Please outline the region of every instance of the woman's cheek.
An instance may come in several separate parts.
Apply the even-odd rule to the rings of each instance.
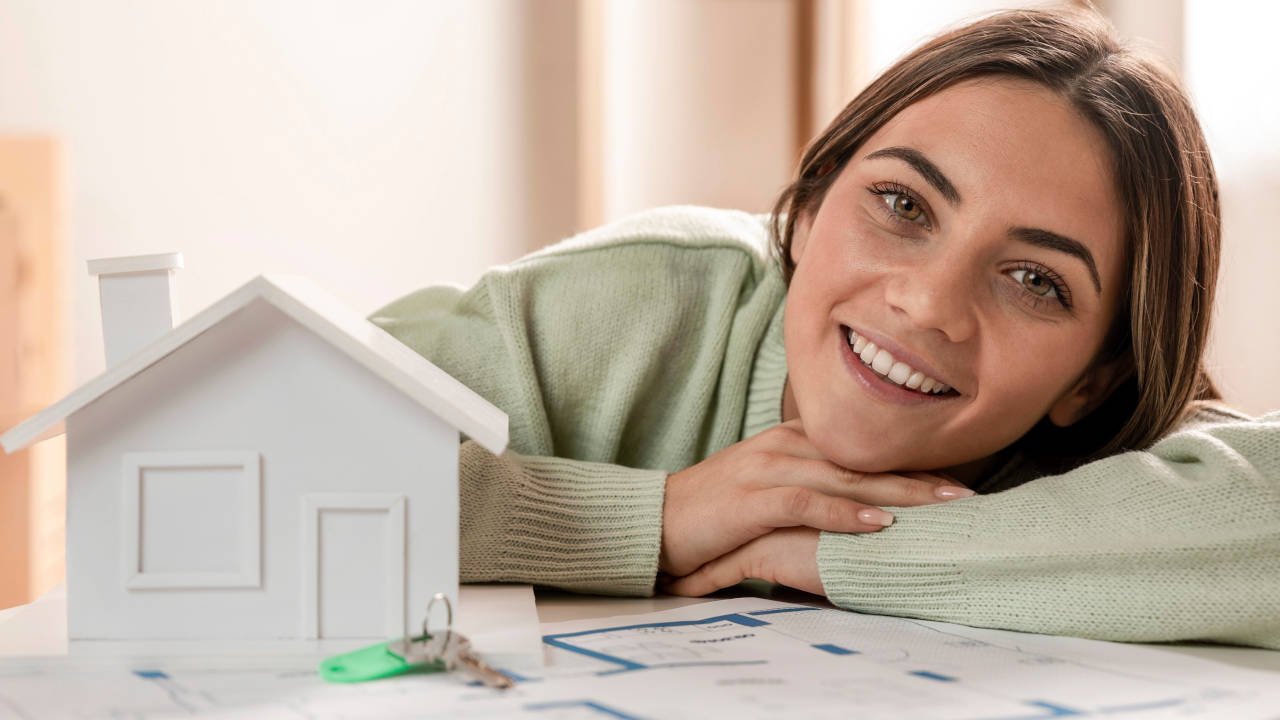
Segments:
[[[1012,337],[993,353],[993,358],[1000,361],[991,364],[986,370],[987,379],[985,384],[990,392],[988,399],[1004,409],[1004,417],[1027,427],[1018,427],[1015,435],[1019,435],[1040,420],[1060,395],[1071,384],[1070,371],[1062,359],[1071,357],[1071,345],[1060,337],[1050,339],[1039,337],[1034,333],[1025,333]]]
[[[850,243],[851,248],[855,246],[859,262],[868,269],[885,270],[902,267],[919,260],[921,251],[929,247],[928,238],[905,235],[885,226],[883,219],[867,217],[856,231],[856,243]]]

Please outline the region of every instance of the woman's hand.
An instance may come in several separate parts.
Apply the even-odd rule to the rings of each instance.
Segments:
[[[802,526],[837,532],[874,532],[892,523],[892,515],[876,505],[917,506],[973,494],[943,476],[919,473],[899,474],[871,474],[852,471],[827,461],[809,442],[798,419],[783,423],[724,449],[693,466],[668,476],[665,492],[659,569],[673,576],[681,576],[778,528]]]
[[[811,528],[787,528],[768,533],[726,554],[707,563],[689,575],[666,583],[661,589],[674,595],[702,596],[723,588],[732,586],[749,578],[756,578],[820,595],[826,594],[820,580],[816,556],[820,532]]]

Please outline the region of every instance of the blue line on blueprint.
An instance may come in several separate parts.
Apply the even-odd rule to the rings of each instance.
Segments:
[[[681,662],[658,664],[636,668],[624,668],[596,673],[598,677],[603,677],[644,670],[657,670],[674,668],[697,667],[738,666],[763,665],[769,664],[767,660],[753,660],[749,661],[712,661],[690,662]]]
[[[1048,718],[1079,716],[1089,715],[1088,712],[1074,709],[1044,701],[1026,701],[1026,705],[1050,711],[1046,714],[1042,713],[1033,715],[1007,716],[998,716],[988,720],[1044,720]]]
[[[672,627],[708,624],[723,621],[730,622],[747,627],[760,627],[770,625],[767,621],[737,613],[733,613],[699,620],[677,621],[630,625],[543,636],[543,643],[580,654],[620,665],[628,669],[643,669],[645,665],[573,645],[563,639],[590,635],[646,628]]]
[[[723,621],[731,622],[749,627],[757,627],[770,625],[767,621],[761,620],[741,614],[736,613],[695,620],[660,622],[656,623],[647,623],[589,630],[545,636],[544,641],[548,638],[562,638],[646,628],[671,627],[707,624]]]
[[[859,651],[853,650],[829,643],[825,643],[823,644],[815,644],[811,647],[836,655],[852,655],[859,654]]]
[[[524,709],[531,711],[579,707],[593,710],[605,716],[619,720],[643,720],[638,716],[630,715],[619,710],[591,700],[576,700],[572,701],[562,701],[528,704]]]
[[[909,674],[928,679],[946,682],[955,682],[958,678],[928,671],[920,670],[918,671],[911,671]]]
[[[645,669],[645,665],[602,653],[572,645],[554,636],[545,636],[542,642],[552,646],[607,662],[617,664],[628,670]]]
[[[1175,699],[1138,704],[1118,706],[1106,706],[1098,708],[1097,712],[1108,714],[1127,712],[1141,711],[1174,706],[1185,704],[1185,699],[1177,698]]]
[[[1084,715],[1085,712],[1043,701],[1027,701],[1028,705],[1045,709],[1050,711],[1050,714],[1042,717],[1062,717]]]
[[[148,679],[168,679],[169,677],[165,672],[158,670],[133,670],[134,674],[141,678]]]
[[[812,611],[817,610],[820,608],[810,607],[788,607],[784,608],[779,608],[754,611],[750,611],[746,613],[748,615],[757,616],[782,613]]]

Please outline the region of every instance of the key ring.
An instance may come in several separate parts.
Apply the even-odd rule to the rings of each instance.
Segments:
[[[443,656],[453,643],[454,635],[452,631],[452,608],[450,598],[445,593],[436,593],[429,602],[422,625],[422,634],[418,639],[409,634],[398,640],[388,643],[387,648],[392,653],[410,661],[419,662],[425,659],[432,660]],[[437,601],[444,601],[446,612],[446,626],[442,633],[431,634],[430,629],[431,610]]]
[[[432,610],[437,601],[443,601],[446,612],[446,624],[443,637],[443,644],[439,646],[438,655],[442,656],[447,653],[454,639],[452,631],[452,608],[450,599],[446,594],[438,592],[433,595],[428,604],[422,627],[423,638],[424,642],[431,643],[436,638],[430,633],[429,628]]]
[[[424,638],[430,638],[429,626],[432,608],[437,601],[443,600],[446,611],[446,622],[445,633],[450,632],[452,625],[452,610],[451,603],[448,596],[444,593],[436,592],[429,602],[423,622],[422,631]]]

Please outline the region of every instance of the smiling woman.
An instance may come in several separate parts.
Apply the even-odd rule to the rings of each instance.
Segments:
[[[1085,13],[1018,11],[997,14],[926,43],[868,86],[811,145],[771,217],[697,207],[662,208],[626,218],[494,270],[468,291],[432,287],[388,305],[373,320],[510,414],[510,453],[495,457],[468,440],[461,448],[461,569],[465,581],[521,581],[610,594],[707,593],[753,576],[826,595],[840,607],[979,625],[1127,640],[1204,639],[1280,647],[1280,414],[1256,421],[1198,401],[1214,395],[1201,367],[1218,258],[1217,194],[1212,166],[1189,102],[1165,71],[1116,43],[1106,22]]]
[[[872,277],[850,278],[865,305],[873,283],[905,292],[911,300],[950,310],[947,320],[976,335],[957,340],[942,328],[914,322],[911,312],[881,295],[867,320],[925,357],[934,357],[971,384],[934,427],[953,432],[981,426],[959,455],[921,457],[918,450],[909,465],[935,468],[969,461],[968,473],[993,466],[979,461],[996,449],[1021,450],[1061,470],[1096,457],[1148,446],[1183,419],[1195,401],[1218,398],[1202,367],[1219,257],[1218,198],[1213,166],[1195,114],[1174,79],[1155,62],[1120,46],[1102,20],[1090,16],[1025,12],[998,15],[937,38],[899,61],[850,104],[806,152],[798,179],[780,197],[775,209],[775,238],[788,277],[808,272],[796,266],[812,222],[816,236],[844,231],[856,239],[840,248],[857,268],[878,262]],[[878,202],[869,210],[844,195],[836,206],[823,200],[852,186],[864,186]],[[1002,274],[1020,287],[980,282],[984,274]],[[794,379],[802,408],[813,390]],[[863,438],[865,446],[883,448],[884,438]],[[1028,312],[1008,313],[1011,301]]]
[[[1122,271],[1125,230],[1105,138],[1069,102],[1039,83],[991,76],[958,83],[913,104],[882,125],[855,151],[832,146],[831,154],[852,156],[831,179],[819,208],[804,208],[789,249],[795,263],[785,320],[789,367],[788,404],[805,422],[809,438],[828,457],[845,466],[870,471],[942,469],[969,483],[988,473],[993,459],[1043,418],[1056,425],[1071,425],[1104,399],[1124,369],[1094,361],[1114,324],[1126,283]],[[908,385],[917,373],[950,390],[939,394]]]

